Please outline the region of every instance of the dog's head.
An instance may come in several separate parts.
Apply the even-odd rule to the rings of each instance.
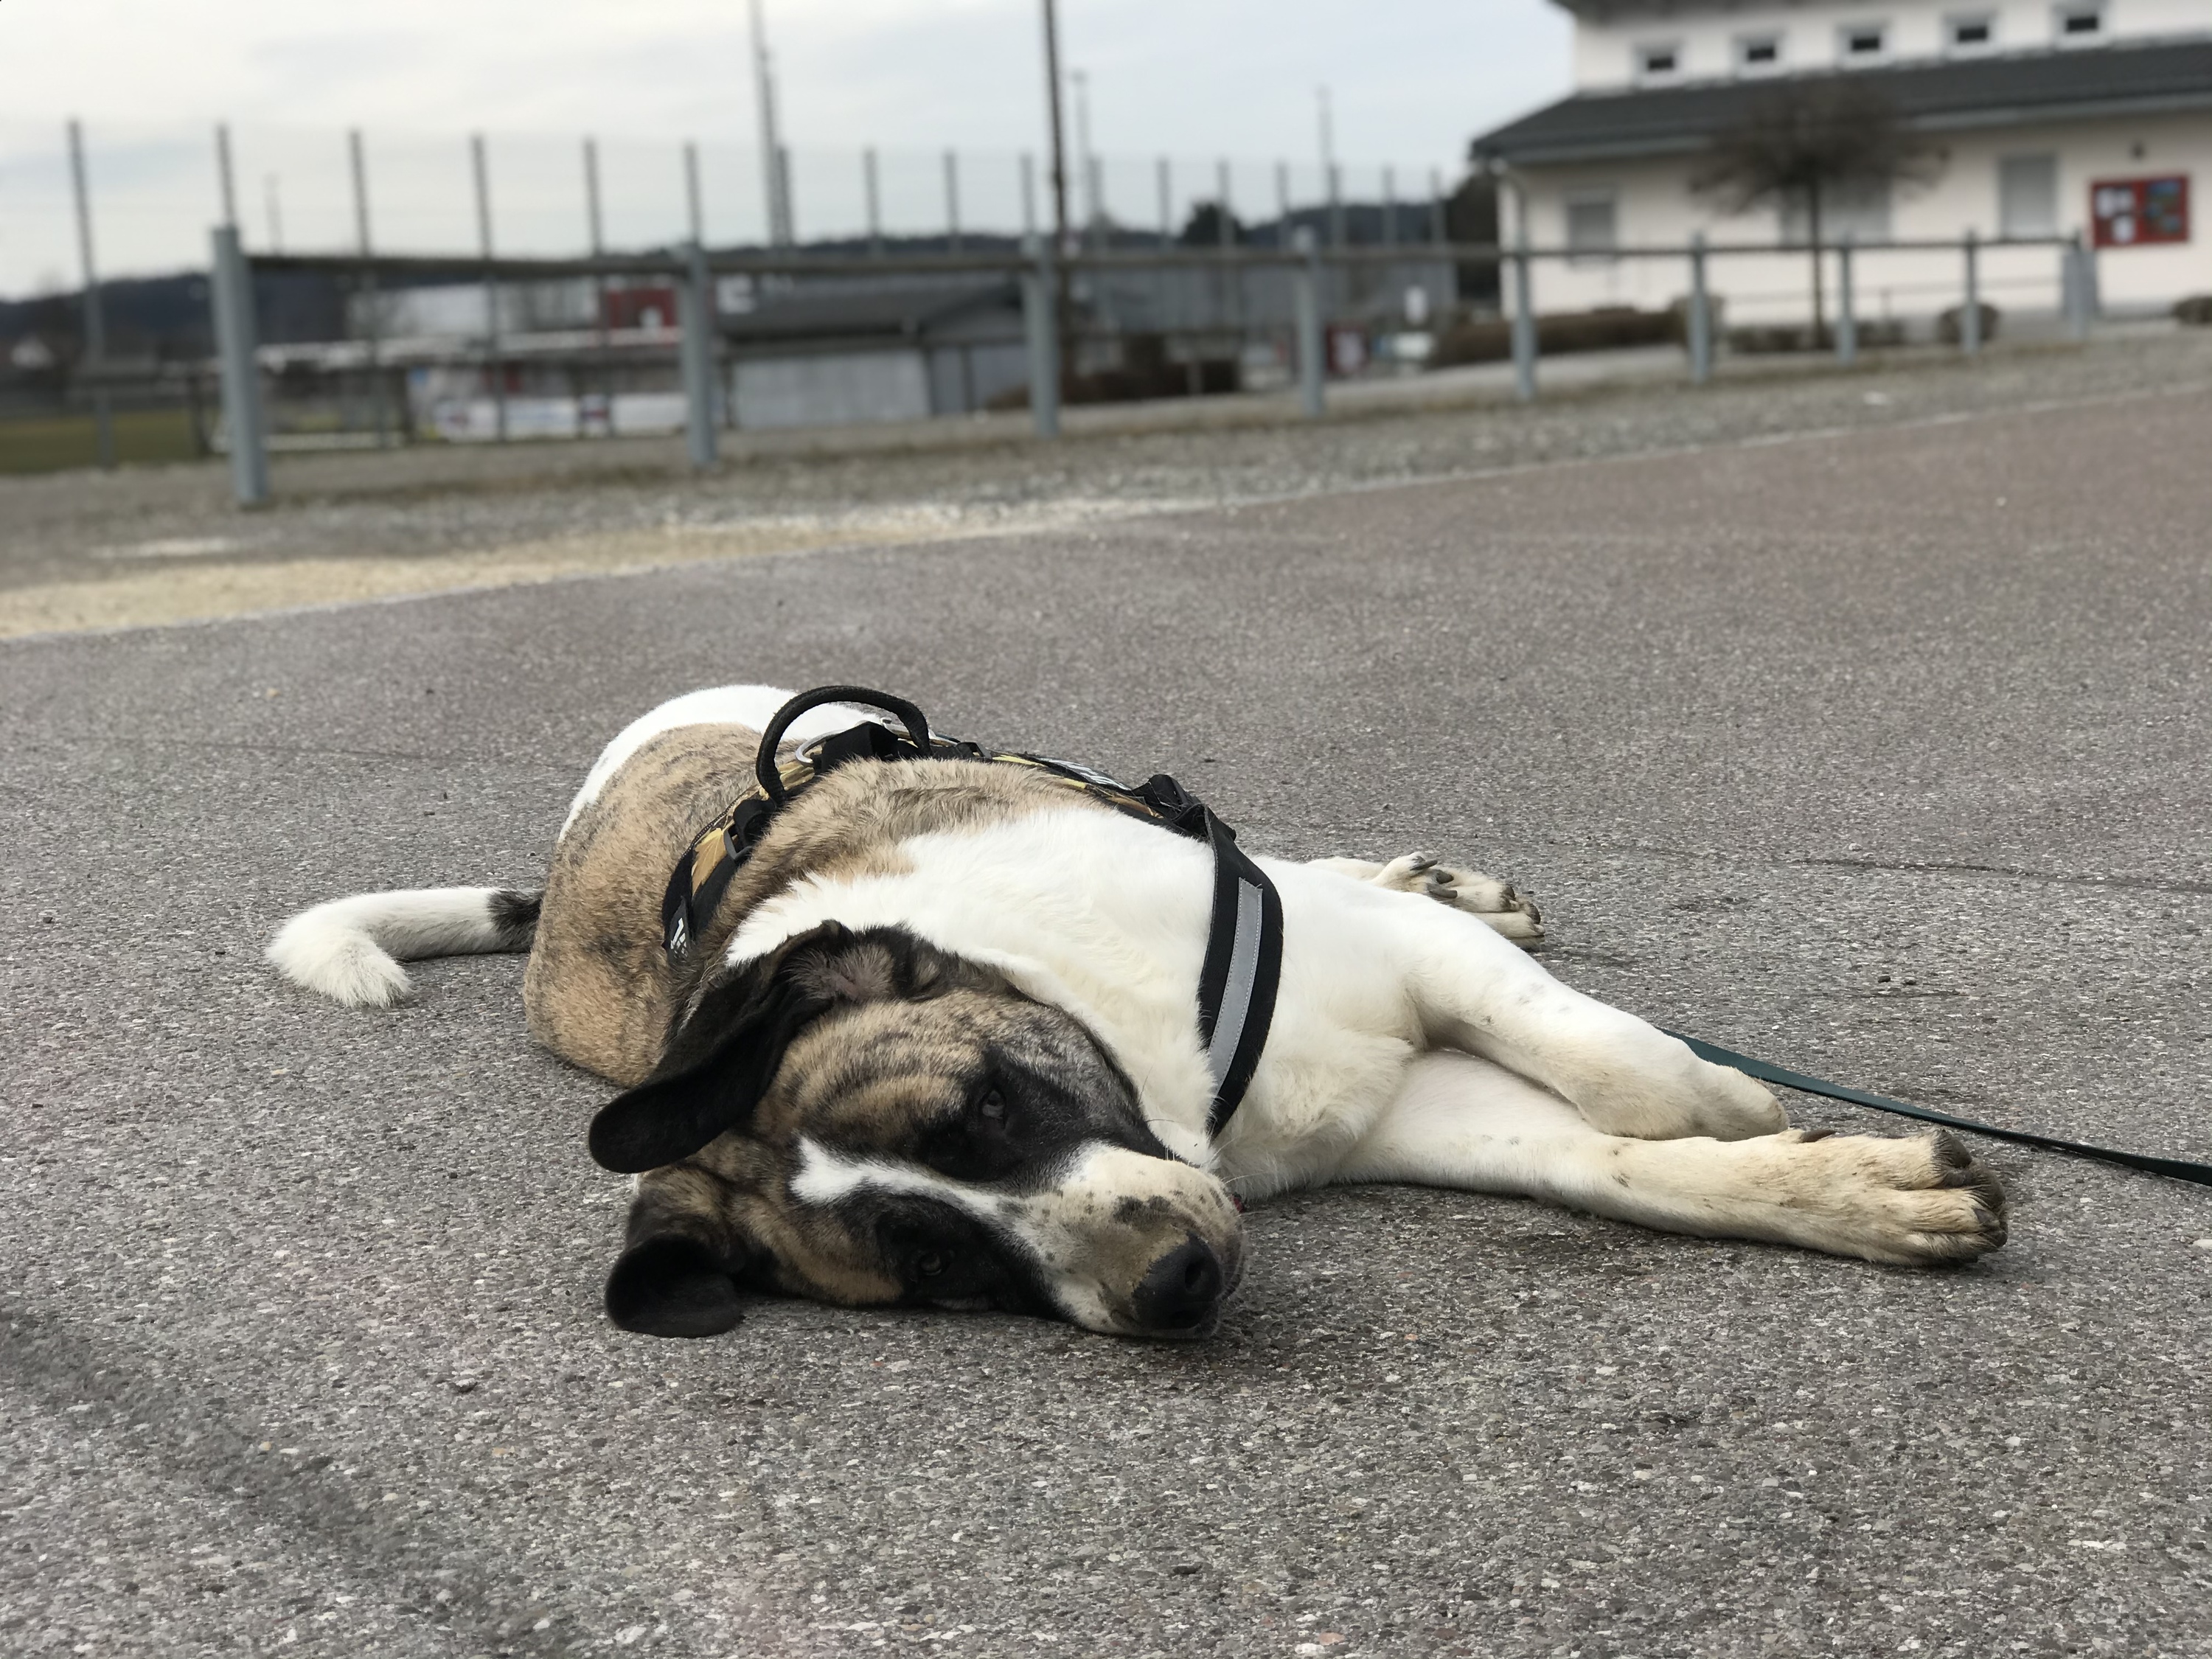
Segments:
[[[1133,1085],[1090,1032],[1069,1014],[1022,995],[993,971],[939,951],[900,929],[853,931],[830,922],[738,970],[706,991],[649,1080],[609,1103],[592,1125],[592,1154],[607,1168],[643,1173],[624,1250],[606,1285],[608,1312],[623,1328],[664,1335],[711,1335],[738,1322],[741,1288],[854,1305],[902,1304],[1037,1313],[1109,1334],[1185,1338],[1209,1334],[1241,1271],[1242,1231],[1234,1201],[1214,1177],[1171,1156],[1146,1125]]]

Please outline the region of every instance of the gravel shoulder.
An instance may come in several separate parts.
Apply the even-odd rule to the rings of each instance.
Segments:
[[[1796,434],[1891,427],[2055,401],[2087,401],[2212,383],[2212,331],[2122,331],[2087,348],[2025,344],[1991,350],[1978,366],[1923,351],[1875,358],[1855,372],[1749,364],[1703,389],[1649,383],[1650,363],[1609,386],[1582,374],[1531,408],[1501,401],[1494,378],[1388,386],[1340,398],[1328,422],[1297,422],[1278,398],[1077,411],[1061,442],[1037,444],[1012,418],[798,434],[735,434],[722,467],[703,477],[685,471],[679,445],[655,441],[281,457],[276,465],[276,503],[252,515],[231,509],[221,468],[207,465],[0,480],[0,636],[149,624],[777,553],[1052,530],[1147,513],[1257,501],[1581,459],[1750,442]]]

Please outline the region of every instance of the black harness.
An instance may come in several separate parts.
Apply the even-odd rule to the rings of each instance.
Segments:
[[[1266,876],[1236,845],[1234,831],[1170,776],[1161,773],[1135,789],[1075,763],[1028,754],[989,752],[975,744],[937,737],[913,702],[862,688],[835,685],[805,692],[782,705],[761,736],[754,784],[691,845],[672,873],[662,902],[663,944],[671,958],[683,957],[706,930],[737,871],[747,861],[792,798],[836,768],[854,761],[962,760],[1018,766],[1134,817],[1209,845],[1215,873],[1207,943],[1197,990],[1197,1023],[1215,1089],[1207,1117],[1209,1134],[1218,1137],[1239,1106],[1260,1060],[1271,1024],[1279,975],[1283,930],[1280,899]],[[807,744],[779,763],[783,735],[799,715],[829,703],[857,703],[890,712],[905,726],[904,736],[871,720]]]

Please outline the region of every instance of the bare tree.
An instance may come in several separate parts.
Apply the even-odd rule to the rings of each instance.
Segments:
[[[1692,191],[1717,198],[1731,214],[1771,204],[1785,210],[1802,204],[1806,214],[1810,249],[1815,343],[1826,335],[1822,261],[1825,210],[1852,189],[1926,183],[1936,171],[1934,155],[1903,124],[1893,104],[1875,88],[1852,78],[1776,88],[1751,106],[1738,124],[1718,137],[1704,164],[1692,177]]]

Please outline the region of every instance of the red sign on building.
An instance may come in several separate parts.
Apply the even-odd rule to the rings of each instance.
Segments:
[[[2189,242],[2189,179],[2185,175],[2094,181],[2089,185],[2094,246],[2104,248]]]

